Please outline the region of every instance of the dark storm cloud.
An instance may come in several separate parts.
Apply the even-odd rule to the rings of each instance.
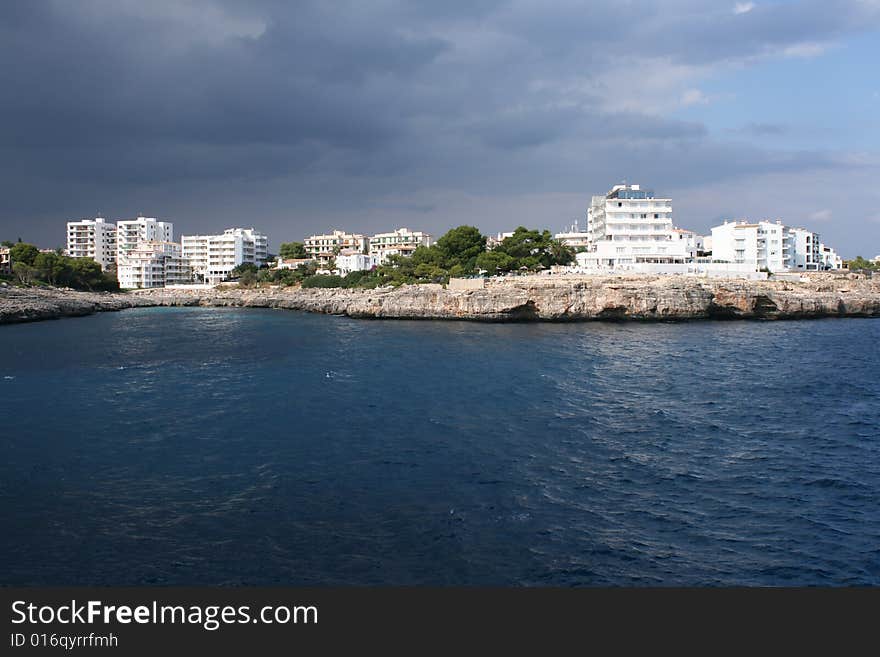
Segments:
[[[716,144],[701,123],[672,117],[690,75],[717,62],[744,61],[878,26],[877,2],[759,3],[750,11],[734,16],[733,4],[686,2],[389,2],[150,2],[94,0],[74,3],[26,1],[0,2],[0,174],[5,182],[0,207],[2,223],[33,221],[36,238],[56,230],[59,220],[92,212],[100,196],[131,214],[149,198],[163,211],[190,213],[199,203],[227,221],[222,209],[243,207],[257,180],[266,195],[259,203],[267,231],[287,220],[306,230],[325,222],[322,208],[393,207],[427,215],[437,202],[402,198],[426,188],[498,193],[521,190],[595,193],[583,188],[587,173],[604,185],[610,176],[656,175],[653,185],[720,180],[732,176],[840,165],[831,154],[768,152],[750,144]],[[221,228],[191,214],[179,217],[200,229]],[[291,217],[290,205],[302,202],[309,212]]]

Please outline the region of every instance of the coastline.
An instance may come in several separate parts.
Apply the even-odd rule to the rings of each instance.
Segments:
[[[593,321],[597,320],[674,321],[722,319],[798,319],[832,317],[880,317],[880,280],[814,273],[801,281],[757,281],[660,276],[590,276],[524,277],[492,282],[483,289],[460,291],[446,289],[438,283],[369,290],[334,288],[323,289],[279,288],[152,289],[117,293],[94,293],[60,289],[0,287],[0,325],[76,316],[137,307],[182,306],[275,308],[362,318],[389,319],[430,319],[502,322],[521,321]]]

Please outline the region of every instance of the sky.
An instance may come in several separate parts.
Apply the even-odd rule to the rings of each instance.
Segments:
[[[777,219],[812,229],[845,257],[880,255],[880,0],[787,0],[743,2],[558,0],[339,1],[225,0],[5,0],[0,3],[0,239],[22,239],[47,247],[64,245],[65,221],[99,215],[115,221],[141,214],[175,222],[175,235],[214,232],[233,226],[253,226],[268,234],[271,246],[335,228],[369,234],[404,226],[438,235],[459,224],[477,225],[485,234],[526,226],[557,231],[584,217],[591,198],[626,180],[673,199],[675,224],[703,233],[726,218]]]

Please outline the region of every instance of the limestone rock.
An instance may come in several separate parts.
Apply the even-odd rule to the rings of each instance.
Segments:
[[[78,292],[70,290],[0,287],[0,323],[29,321],[141,306],[219,306],[277,308],[369,318],[444,319],[495,321],[651,320],[734,319],[786,319],[836,316],[880,316],[880,279],[855,279],[846,276],[814,274],[802,282],[780,281],[715,280],[695,277],[607,276],[522,277],[490,282],[484,289],[451,292],[439,285],[406,286],[371,290],[282,288],[190,290],[144,290],[118,294]]]

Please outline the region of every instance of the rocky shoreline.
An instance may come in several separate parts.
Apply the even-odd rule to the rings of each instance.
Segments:
[[[275,288],[158,289],[118,293],[93,293],[59,289],[0,287],[0,324],[33,321],[152,306],[198,306],[278,308],[365,318],[406,319],[445,319],[483,321],[558,321],[625,320],[662,321],[710,319],[790,319],[832,317],[880,317],[880,280],[833,274],[812,274],[799,281],[714,280],[694,277],[606,276],[525,277],[491,282],[483,289],[454,291],[435,284],[371,290]]]

